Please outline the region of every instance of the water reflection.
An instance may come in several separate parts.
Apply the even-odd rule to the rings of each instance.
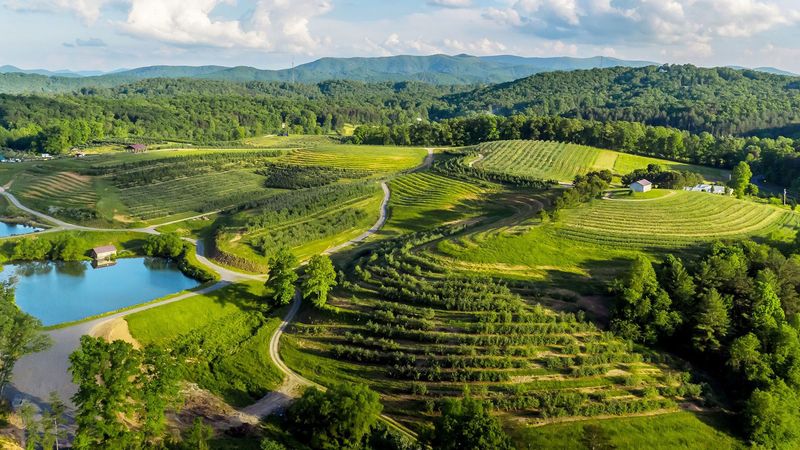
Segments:
[[[117,260],[115,264],[109,267],[92,268],[89,262],[34,262],[6,265],[0,273],[0,281],[16,279],[16,300],[20,308],[40,319],[46,325],[77,320],[145,302],[176,292],[198,286],[198,282],[183,275],[174,263],[158,258],[132,258]]]

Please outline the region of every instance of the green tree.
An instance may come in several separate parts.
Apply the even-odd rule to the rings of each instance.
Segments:
[[[295,293],[295,284],[298,278],[295,268],[297,265],[297,260],[288,248],[285,247],[280,249],[270,261],[269,273],[266,287],[273,292],[272,298],[277,305],[285,305],[290,303]]]
[[[366,385],[345,383],[334,386],[325,392],[320,391],[312,387],[305,391],[302,397],[290,406],[287,416],[288,421],[294,432],[295,436],[307,442],[310,447],[317,449],[356,449],[361,447],[364,439],[378,421],[382,408],[378,394],[369,389]]]
[[[428,443],[437,450],[484,450],[488,449],[507,450],[513,449],[512,443],[503,430],[498,419],[490,414],[490,405],[478,399],[474,399],[467,395],[462,399],[447,399],[442,407],[441,416],[434,421],[434,429]]]
[[[77,408],[75,420],[78,427],[73,445],[77,449],[118,449],[134,445],[139,439],[134,433],[130,432],[123,418],[131,413],[134,406],[131,399],[136,393],[133,381],[138,374],[141,363],[141,355],[129,343],[122,341],[107,342],[101,339],[82,335],[80,348],[70,356],[72,379],[79,389],[72,399]]]
[[[19,415],[23,425],[25,450],[36,450],[41,443],[41,423],[35,419],[36,412],[36,408],[32,403],[25,401],[20,408]]]
[[[698,305],[692,341],[695,349],[700,352],[720,350],[721,345],[721,340],[727,333],[730,326],[730,321],[728,308],[724,300],[717,290],[712,288],[710,291],[702,296]]]
[[[751,319],[751,325],[758,330],[767,330],[774,329],[786,319],[777,292],[779,290],[778,281],[772,271],[767,269],[759,272],[757,276],[755,288],[753,293]]]
[[[210,448],[209,442],[213,435],[213,429],[209,426],[205,424],[201,418],[196,417],[191,428],[185,434],[182,443],[182,447],[187,450],[209,450]]]
[[[760,448],[779,449],[799,448],[800,444],[800,403],[797,393],[779,379],[766,390],[755,389],[746,403],[745,412],[751,442]]]
[[[611,323],[612,329],[620,335],[639,342],[653,343],[657,341],[659,337],[671,335],[674,330],[681,320],[680,315],[672,309],[671,299],[665,290],[661,288],[651,262],[644,255],[640,255],[635,258],[628,276],[615,282],[613,290],[617,295],[617,301],[615,305],[614,318]]]
[[[41,422],[42,436],[41,440],[43,449],[51,449],[55,447],[57,442],[65,441],[68,437],[66,429],[63,429],[63,424],[65,420],[64,416],[66,412],[66,406],[56,392],[52,392],[49,397],[48,402],[49,406],[47,411],[43,414]]]
[[[729,365],[738,372],[742,373],[747,380],[762,385],[767,385],[772,377],[773,372],[768,359],[768,355],[763,354],[761,348],[761,343],[756,335],[751,332],[738,338],[732,342],[730,349],[730,354]]]
[[[302,284],[303,298],[310,298],[317,308],[326,305],[328,293],[336,285],[336,273],[332,262],[327,255],[316,255],[309,260],[306,270],[306,276]]]
[[[19,309],[15,302],[15,291],[13,285],[9,282],[1,282],[0,287],[0,397],[4,394],[5,389],[11,380],[15,365],[20,358],[25,355],[42,351],[49,347],[51,343],[50,337],[42,333],[42,326],[39,320]]]
[[[282,444],[271,439],[266,438],[261,440],[259,448],[261,450],[286,450],[286,447]]]
[[[616,448],[612,443],[605,430],[600,425],[586,425],[582,427],[581,442],[586,450],[611,450]]]
[[[742,198],[745,194],[751,182],[752,174],[751,168],[747,162],[741,161],[734,168],[731,173],[731,178],[728,185],[733,189],[737,197]]]
[[[676,309],[684,314],[683,319],[687,319],[692,308],[696,289],[693,277],[689,273],[681,260],[672,255],[667,255],[661,271],[661,284],[668,294],[675,305]]]
[[[140,427],[145,442],[152,445],[158,444],[163,436],[166,426],[165,410],[175,406],[179,391],[179,368],[173,357],[159,346],[149,346],[144,349],[141,368],[136,380],[136,399],[140,400],[141,404],[139,416]]]
[[[154,235],[149,235],[142,247],[145,254],[149,256],[155,256],[174,259],[181,255],[184,250],[184,243],[178,235],[171,233],[164,233],[166,234]]]

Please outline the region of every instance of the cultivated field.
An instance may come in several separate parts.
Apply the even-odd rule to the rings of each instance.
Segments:
[[[481,160],[476,162],[474,166],[492,172],[546,179],[555,179],[561,181],[570,181],[577,175],[591,171],[608,169],[618,175],[623,175],[637,169],[646,168],[648,164],[659,164],[671,170],[691,171],[699,173],[709,181],[727,180],[726,172],[722,170],[658,159],[599,149],[591,147],[550,141],[499,141],[482,144],[476,147],[476,151],[485,157]]]
[[[638,200],[619,199],[596,201],[589,205],[566,211],[557,226],[559,232],[565,239],[609,247],[634,248],[679,248],[691,246],[718,239],[731,239],[752,236],[772,237],[780,239],[793,233],[798,223],[798,214],[787,210],[728,197],[696,192],[673,191],[663,197]]]
[[[132,216],[147,220],[188,212],[203,213],[232,206],[250,199],[262,198],[282,191],[277,189],[268,189],[264,187],[264,177],[249,171],[233,170],[225,172],[206,174],[186,179],[177,179],[120,189],[120,194]]]
[[[443,223],[461,219],[481,213],[478,203],[490,193],[491,189],[446,177],[441,175],[425,172],[399,176],[390,183],[392,194],[390,202],[390,218],[387,228],[395,228],[401,231],[419,231]]]
[[[489,279],[455,276],[448,267],[418,258],[414,249],[442,236],[434,233],[385,245],[374,255],[355,261],[354,276],[332,301],[338,312],[335,316],[315,316],[295,325],[281,352],[288,364],[305,376],[326,385],[337,380],[364,381],[383,394],[387,410],[411,426],[432,416],[432,400],[459,395],[464,384],[470,384],[473,394],[489,400],[500,410],[526,423],[545,423],[561,421],[570,417],[641,413],[676,409],[676,400],[698,389],[679,373],[648,362],[629,345],[572,314],[559,313],[528,303],[508,288]]]
[[[322,166],[346,169],[367,170],[377,172],[394,172],[411,169],[421,164],[428,153],[423,149],[415,148],[376,146],[331,145],[305,149],[295,150],[280,160],[289,164]]]

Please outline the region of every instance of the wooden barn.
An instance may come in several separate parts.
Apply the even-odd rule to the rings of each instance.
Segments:
[[[91,255],[94,260],[99,262],[102,261],[109,261],[116,257],[117,251],[116,247],[113,245],[107,245],[94,248],[91,251]]]

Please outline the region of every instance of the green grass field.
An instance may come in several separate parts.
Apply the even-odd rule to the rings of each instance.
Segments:
[[[555,179],[561,181],[571,181],[575,175],[582,174],[590,171],[607,169],[618,175],[623,175],[637,169],[646,168],[648,164],[659,164],[671,170],[692,171],[700,174],[709,181],[720,181],[727,180],[727,172],[723,170],[605,150],[591,147],[550,141],[497,141],[479,145],[476,150],[485,157],[474,166],[493,172],[547,179]]]
[[[283,378],[281,373],[269,358],[268,345],[270,337],[280,323],[279,317],[273,316],[263,320],[265,291],[261,282],[249,282],[231,285],[205,295],[198,295],[173,303],[133,314],[126,317],[132,336],[144,344],[157,344],[172,348],[187,355],[184,371],[186,377],[215,393],[234,405],[247,405],[278,386]]]
[[[722,196],[684,191],[663,191],[656,194],[647,193],[641,196],[618,195],[614,200],[597,200],[589,204],[561,211],[558,220],[544,223],[534,222],[527,227],[517,227],[502,233],[494,229],[478,232],[439,242],[431,257],[444,261],[461,270],[483,272],[506,277],[549,281],[565,287],[574,286],[597,290],[624,270],[637,251],[645,251],[657,258],[667,252],[691,251],[714,240],[753,237],[775,241],[791,240],[800,222],[800,215],[786,209]],[[590,279],[594,283],[584,286]]]
[[[626,450],[652,449],[657,450],[688,449],[702,449],[713,450],[746,448],[743,442],[731,436],[731,431],[734,426],[729,418],[716,414],[698,414],[687,412],[678,412],[652,416],[625,418],[613,418],[601,420],[590,420],[519,429],[511,434],[520,449],[581,450],[588,448],[581,441],[584,426],[590,425],[599,427],[615,449]]]
[[[377,172],[394,172],[411,169],[421,164],[428,153],[423,149],[398,147],[340,145],[330,145],[312,148],[296,150],[279,160],[289,164],[323,166],[348,169],[367,170]]]
[[[788,210],[723,196],[694,192],[672,191],[662,197],[638,199],[619,199],[596,201],[591,204],[565,211],[559,221],[559,232],[566,240],[590,243],[612,248],[659,248],[666,249],[687,247],[718,239],[731,239],[752,236],[758,236],[778,240],[791,237],[800,223],[798,214]]]

